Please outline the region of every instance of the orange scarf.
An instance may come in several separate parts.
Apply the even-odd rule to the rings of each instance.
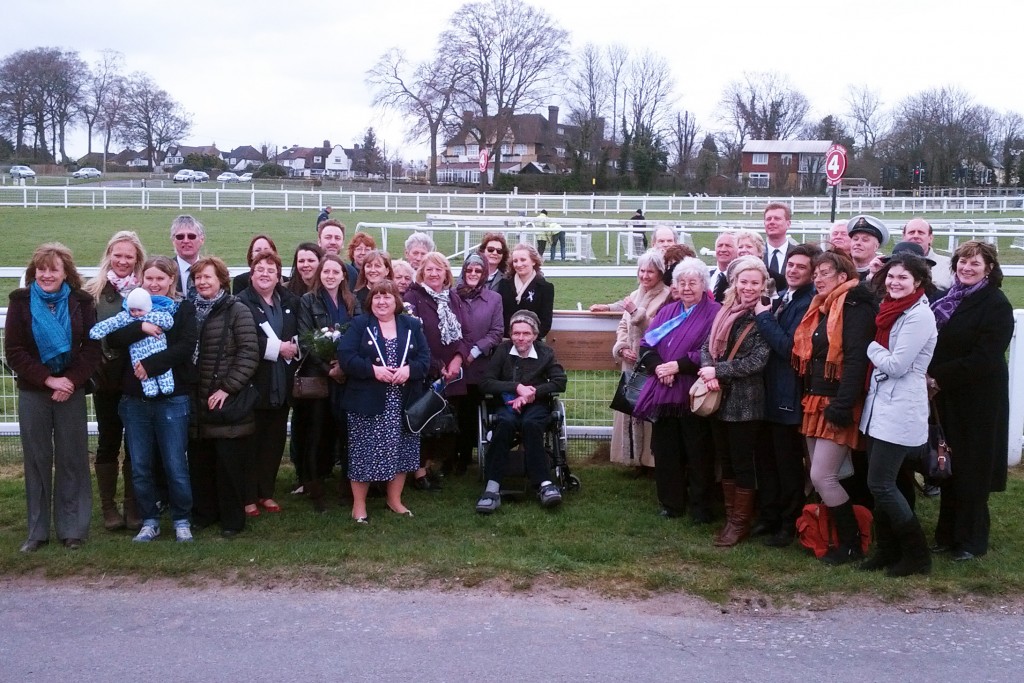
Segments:
[[[836,381],[840,379],[843,359],[843,310],[847,293],[859,284],[859,280],[853,279],[842,283],[827,295],[816,294],[794,334],[792,364],[801,376],[808,374],[812,352],[812,337],[819,323],[820,315],[827,315],[826,329],[828,344],[825,371],[825,379]]]

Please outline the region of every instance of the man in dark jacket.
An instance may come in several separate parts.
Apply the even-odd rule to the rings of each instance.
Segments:
[[[801,512],[804,499],[806,443],[799,431],[802,419],[801,401],[802,393],[799,377],[792,365],[793,336],[813,297],[812,260],[821,251],[817,246],[802,244],[789,248],[783,270],[787,287],[771,305],[755,305],[757,328],[772,350],[765,371],[766,399],[765,414],[768,437],[756,453],[759,517],[752,531],[753,535],[767,535],[764,544],[774,547],[787,547],[794,538],[796,521]]]
[[[561,504],[560,488],[552,482],[550,468],[544,446],[544,433],[551,416],[551,395],[566,390],[567,380],[565,371],[555,358],[553,350],[538,339],[540,324],[536,313],[520,309],[510,320],[511,340],[498,345],[480,386],[483,393],[492,394],[501,401],[485,462],[486,488],[475,506],[478,513],[491,514],[500,507],[500,489],[513,439],[521,431],[527,473],[530,483],[538,489],[538,496],[542,507],[553,507]]]
[[[330,214],[332,210],[332,206],[325,206],[322,210],[318,215],[316,221],[316,225],[318,229],[320,224],[320,223],[330,218]]]

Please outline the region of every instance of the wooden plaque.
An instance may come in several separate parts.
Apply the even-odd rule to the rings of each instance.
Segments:
[[[615,331],[576,331],[551,329],[544,341],[553,348],[557,359],[566,370],[603,370],[620,371],[620,364],[611,355],[613,345],[616,339]]]

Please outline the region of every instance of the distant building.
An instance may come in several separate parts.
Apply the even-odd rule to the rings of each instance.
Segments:
[[[773,189],[792,192],[816,192],[822,189],[825,177],[825,153],[833,143],[829,140],[752,140],[746,142],[742,150],[739,182],[750,189]]]

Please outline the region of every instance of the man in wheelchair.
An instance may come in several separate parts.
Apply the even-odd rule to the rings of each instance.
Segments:
[[[486,488],[476,504],[476,512],[489,515],[500,507],[501,483],[515,435],[521,433],[526,471],[530,484],[537,489],[539,501],[544,508],[560,505],[562,496],[559,487],[552,482],[550,467],[544,445],[544,434],[552,412],[551,395],[565,391],[567,383],[566,373],[557,361],[551,348],[538,340],[540,323],[537,315],[530,310],[519,310],[510,319],[511,341],[505,341],[497,347],[480,386],[482,393],[494,395],[502,405],[495,412],[496,420],[485,464]]]

